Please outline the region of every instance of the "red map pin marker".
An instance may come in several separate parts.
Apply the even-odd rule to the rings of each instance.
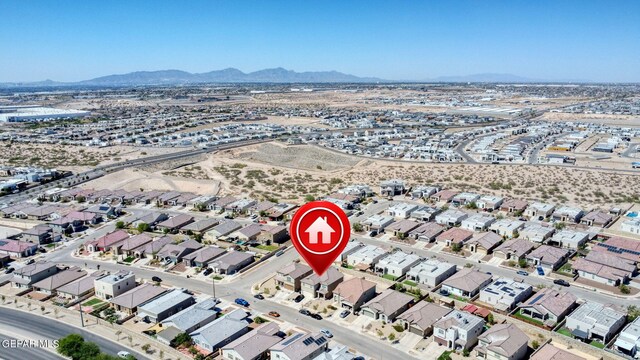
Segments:
[[[290,234],[293,244],[300,255],[312,268],[316,274],[321,275],[327,270],[335,259],[342,253],[350,238],[350,230],[349,221],[343,210],[333,203],[326,201],[313,201],[304,205],[295,213],[290,224]]]

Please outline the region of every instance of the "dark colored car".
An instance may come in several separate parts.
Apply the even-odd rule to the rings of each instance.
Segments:
[[[371,231],[369,235],[370,237],[374,237],[378,235],[378,233],[375,229],[374,231]]]
[[[553,284],[560,285],[565,287],[569,287],[570,285],[571,284],[567,281],[562,279],[557,279],[553,281],[555,283]]]
[[[213,269],[209,268],[208,268],[203,271],[203,275],[207,276],[213,272]]]
[[[255,296],[254,294],[254,298],[261,300],[264,300],[264,296],[260,294],[256,294]]]
[[[297,296],[294,300],[294,302],[299,303],[305,298],[304,295],[301,294]]]
[[[350,313],[350,311],[349,310],[345,310],[341,312],[340,317],[341,318],[346,318]]]
[[[323,319],[321,315],[316,313],[312,314],[310,316],[315,319],[317,320],[321,320]]]
[[[247,301],[244,299],[240,298],[236,298],[235,301],[236,304],[246,307],[250,306],[249,305],[248,301]]]
[[[305,309],[301,309],[300,308],[299,313],[306,316],[311,316],[311,312],[309,310]]]
[[[152,281],[157,282],[162,282],[162,279],[161,278],[157,276],[153,276],[152,279]]]
[[[5,270],[5,274],[9,274],[13,272],[15,269],[12,267],[10,267]]]

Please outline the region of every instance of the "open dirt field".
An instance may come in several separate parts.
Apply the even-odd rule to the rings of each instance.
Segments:
[[[299,203],[304,202],[307,195],[316,197],[326,195],[350,183],[367,183],[376,190],[380,180],[395,178],[405,179],[410,185],[436,184],[450,189],[557,203],[572,204],[588,209],[617,205],[627,206],[640,201],[640,194],[636,185],[640,180],[637,175],[594,170],[586,170],[563,167],[520,165],[507,166],[484,164],[429,164],[403,163],[357,158],[310,146],[286,146],[272,143],[231,150],[209,155],[206,160],[171,171],[165,176],[166,170],[155,171],[131,170],[110,175],[86,185],[95,188],[106,187],[110,188],[176,190],[210,194],[214,193],[275,199]]]
[[[0,165],[15,166],[33,166],[47,168],[53,168],[78,172],[85,171],[99,165],[103,165],[142,157],[175,152],[184,149],[174,148],[155,148],[149,147],[115,146],[103,148],[56,144],[33,144],[6,142],[0,142]]]
[[[541,116],[540,120],[563,122],[587,122],[597,124],[623,126],[636,127],[640,127],[640,117],[636,116],[626,115],[593,114],[554,113],[547,112]]]

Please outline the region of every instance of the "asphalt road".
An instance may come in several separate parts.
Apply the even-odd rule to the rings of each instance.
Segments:
[[[58,321],[40,316],[31,314],[18,310],[14,310],[7,308],[0,308],[0,323],[3,330],[24,333],[28,333],[35,339],[41,339],[56,340],[69,334],[74,333],[82,335],[85,340],[98,344],[102,351],[115,356],[120,351],[124,350],[129,352],[138,359],[148,359],[147,357],[130,349],[125,348],[124,346],[96,335],[92,333]],[[4,349],[11,353],[12,358],[23,360],[37,358],[38,355],[42,355],[42,349],[25,349],[29,355],[22,358],[17,350],[13,355],[14,349],[9,350]],[[56,358],[53,354],[47,353],[44,359]]]

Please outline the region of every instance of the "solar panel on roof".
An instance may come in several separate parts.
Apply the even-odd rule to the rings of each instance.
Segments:
[[[0,241],[0,246],[3,246],[7,244],[9,242],[1,240]]]
[[[308,338],[303,341],[303,344],[307,346],[314,342],[313,336]]]
[[[317,345],[321,345],[325,343],[326,341],[327,340],[323,337],[321,337],[317,339],[316,338],[315,342]]]
[[[538,295],[532,300],[527,304],[530,305],[534,304],[543,297],[544,297],[544,294],[540,294]]]
[[[291,344],[292,342],[296,340],[304,334],[298,333],[283,342],[282,345],[286,346]]]

